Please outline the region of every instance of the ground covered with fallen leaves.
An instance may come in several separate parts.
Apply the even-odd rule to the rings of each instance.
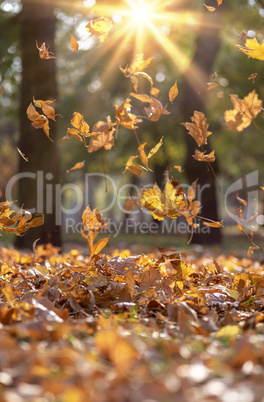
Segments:
[[[1,401],[64,401],[75,402],[90,401],[94,402],[115,401],[125,402],[148,401],[236,401],[263,401],[264,327],[264,266],[261,262],[224,256],[199,258],[180,254],[173,250],[164,248],[152,254],[131,256],[128,251],[117,251],[109,255],[91,257],[83,255],[76,249],[61,255],[59,249],[49,246],[38,246],[34,253],[20,253],[14,249],[0,248],[1,271],[0,334],[0,387]]]

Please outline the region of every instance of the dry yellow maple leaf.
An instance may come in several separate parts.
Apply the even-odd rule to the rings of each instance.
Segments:
[[[110,236],[109,237],[100,239],[97,243],[94,244],[94,241],[100,231],[108,229],[108,219],[102,219],[102,213],[96,208],[92,211],[88,205],[83,213],[82,217],[83,227],[84,225],[84,230],[88,232],[87,236],[81,229],[81,234],[87,242],[88,246],[91,256],[98,255],[107,244]]]
[[[110,18],[100,17],[100,18],[93,20],[90,21],[86,26],[87,31],[92,35],[97,35],[100,41],[100,42],[104,42],[113,26],[112,20]]]
[[[251,38],[253,39],[247,39],[245,43],[245,46],[237,45],[239,44],[233,45],[236,47],[241,51],[250,57],[253,58],[260,60],[264,60],[264,41],[260,44],[256,38]]]
[[[242,99],[239,99],[237,95],[231,95],[231,100],[235,109],[225,111],[224,117],[227,124],[228,130],[238,131],[242,131],[251,124],[252,120],[261,112],[262,108],[262,100],[259,99],[255,89]]]
[[[191,122],[182,123],[188,131],[188,135],[189,134],[194,138],[196,142],[199,147],[203,145],[207,144],[207,137],[212,134],[212,133],[208,131],[209,124],[208,126],[208,124],[205,116],[202,112],[194,111],[194,115],[191,118],[192,122],[190,123]]]
[[[153,188],[148,188],[143,190],[139,201],[139,205],[141,209],[147,209],[154,218],[158,220],[162,220],[167,217],[173,218],[177,218],[180,214],[179,209],[183,200],[183,196],[177,194],[177,190],[174,186],[171,180],[168,180],[164,187],[163,193],[156,183]]]

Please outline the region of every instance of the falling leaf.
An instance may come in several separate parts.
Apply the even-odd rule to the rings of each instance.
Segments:
[[[179,91],[178,92],[177,80],[174,85],[170,88],[169,93],[169,99],[171,103],[172,103],[177,96]]]
[[[94,20],[91,20],[86,26],[87,31],[92,35],[97,35],[101,43],[105,41],[109,33],[113,26],[112,20],[109,18],[102,17]]]
[[[243,29],[242,33],[241,31],[239,35],[240,39],[240,40],[244,41],[248,39],[248,35],[247,34]]]
[[[150,106],[144,108],[149,120],[154,121],[158,121],[163,114],[164,114],[166,115],[170,113],[166,110],[166,105],[164,108],[161,103],[161,102],[156,99],[152,97],[151,100]]]
[[[125,169],[123,173],[127,170],[131,171],[134,175],[139,176],[140,176],[144,167],[140,165],[137,165],[133,164],[133,160],[138,157],[136,156],[130,156],[128,161],[125,166]]]
[[[17,146],[16,148],[17,150],[23,159],[27,162],[28,162],[28,158],[25,157],[25,154],[21,152],[21,151]]]
[[[217,9],[216,8],[211,6],[207,6],[205,3],[204,5],[207,9],[208,11],[213,12]]]
[[[224,99],[224,92],[223,91],[219,91],[217,94],[217,97],[220,98]]]
[[[220,85],[216,83],[207,83],[207,89],[208,91],[216,88]]]
[[[130,93],[130,97],[131,96],[139,100],[144,103],[152,103],[152,99],[147,95],[146,94],[142,94]]]
[[[71,39],[71,47],[73,50],[78,52],[79,48],[79,45],[74,36],[70,35]]]
[[[94,152],[101,148],[103,148],[106,150],[110,150],[114,145],[114,137],[113,135],[115,130],[114,126],[116,123],[113,124],[109,115],[106,122],[102,121],[97,122],[93,127],[92,134],[89,145],[88,150],[89,153]]]
[[[177,165],[173,167],[177,170],[177,171],[181,173],[184,172],[184,171],[180,165]]]
[[[215,228],[219,228],[223,227],[223,221],[219,222],[215,221],[213,223],[213,221],[211,222],[203,220],[204,227],[205,226]]]
[[[217,0],[218,7],[219,6],[222,4],[223,0]]]
[[[114,105],[116,116],[115,116],[118,123],[119,124],[123,127],[127,129],[131,129],[133,130],[138,128],[137,124],[143,121],[131,112],[131,100],[127,97],[124,102],[120,105]]]
[[[254,90],[242,99],[239,99],[237,95],[231,95],[231,100],[235,109],[225,111],[225,115],[224,115],[227,126],[229,130],[238,131],[242,131],[249,126],[254,118],[261,112],[262,108],[262,101],[258,97],[255,90]]]
[[[132,198],[128,198],[124,205],[123,206],[123,212],[126,213],[130,212],[135,210],[136,206],[134,202],[130,199]]]
[[[50,52],[46,46],[44,41],[40,48],[39,46],[38,48],[38,44],[36,41],[36,46],[39,51],[39,55],[41,59],[54,59],[55,57],[54,58],[54,53]]]
[[[85,164],[85,161],[80,162],[76,163],[73,167],[68,170],[67,169],[67,173],[69,173],[76,170],[83,168]]]
[[[256,73],[254,73],[252,74],[248,77],[248,80],[252,80],[254,84],[256,80],[258,74]]]
[[[154,58],[155,57],[151,57],[145,60],[144,61],[144,56],[141,52],[141,54],[137,54],[134,59],[130,65],[125,67],[125,69],[124,69],[120,67],[120,70],[127,76],[139,73],[140,72],[142,72],[147,68]]]
[[[212,75],[212,77],[211,75],[212,79],[215,79],[217,77],[218,73],[216,70]]]
[[[207,151],[204,151],[202,152],[196,149],[195,150],[195,155],[192,155],[193,158],[198,161],[207,162],[214,162],[215,160],[216,159],[214,154],[215,152],[214,150],[208,154],[206,156],[205,152]]]
[[[188,131],[188,135],[189,134],[194,138],[196,142],[199,147],[203,145],[207,144],[207,137],[212,134],[212,133],[208,131],[209,124],[208,126],[208,124],[205,116],[202,112],[194,111],[194,113],[192,117],[191,116],[192,123],[186,122],[187,123],[182,123]]]
[[[148,158],[146,154],[145,153],[144,148],[147,143],[146,141],[143,145],[142,143],[138,148],[139,156],[141,161],[146,168],[148,168]]]
[[[147,158],[149,159],[158,152],[158,151],[163,144],[163,141],[164,135],[160,140],[155,146],[155,147],[152,148],[148,154]]]
[[[82,215],[82,219],[85,231],[92,231],[99,232],[100,230],[107,229],[108,227],[108,220],[106,219],[102,219],[102,213],[96,208],[92,211],[89,206],[87,206]]]
[[[251,38],[253,39],[247,39],[245,43],[245,46],[237,45],[239,44],[233,45],[235,46],[241,51],[250,57],[253,58],[260,60],[264,60],[264,41],[260,44],[256,38]]]
[[[152,86],[150,92],[151,95],[155,97],[157,97],[159,95],[160,91],[160,90]]]
[[[3,95],[4,93],[3,89],[0,87],[0,95]]]

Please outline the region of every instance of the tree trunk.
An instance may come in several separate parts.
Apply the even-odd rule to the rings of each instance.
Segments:
[[[204,11],[196,41],[196,46],[193,59],[184,77],[183,96],[180,105],[180,112],[184,122],[188,122],[195,111],[205,112],[207,95],[207,83],[211,81],[212,68],[220,47],[220,21],[221,7],[214,12]],[[186,133],[185,138],[187,149],[187,153],[184,167],[189,182],[191,183],[198,178],[198,183],[200,190],[200,200],[203,208],[201,214],[204,217],[214,220],[218,220],[216,189],[216,180],[209,167],[205,162],[199,162],[193,159],[197,145],[192,137]],[[192,243],[203,244],[209,245],[221,242],[221,231],[217,229],[203,227],[198,229],[193,238]],[[214,172],[218,172],[217,161],[211,164]],[[215,5],[214,2],[207,1],[206,5]],[[208,144],[207,151],[210,152],[210,144]]]
[[[50,135],[54,143],[46,137],[42,129],[35,129],[27,118],[26,111],[33,98],[41,100],[52,100],[57,99],[56,68],[55,59],[40,59],[38,50],[36,46],[36,40],[39,47],[45,42],[47,48],[54,53],[54,45],[56,22],[54,11],[56,1],[44,0],[39,1],[33,0],[22,0],[23,9],[20,14],[20,31],[22,66],[22,77],[20,119],[20,135],[19,148],[29,159],[28,163],[21,157],[19,169],[21,176],[18,181],[19,203],[23,204],[23,208],[33,212],[45,214],[45,222],[43,226],[29,230],[23,237],[17,238],[15,246],[21,248],[31,248],[34,241],[39,237],[42,244],[50,242],[54,245],[61,246],[60,228],[57,219],[60,212],[60,205],[56,205],[55,198],[55,186],[60,180],[60,171],[59,151],[56,143],[57,137],[56,123],[50,121]],[[57,110],[57,102],[51,105]]]

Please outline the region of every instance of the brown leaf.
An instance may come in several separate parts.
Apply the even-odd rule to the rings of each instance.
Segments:
[[[207,83],[207,89],[208,91],[216,88],[220,85],[216,83]]]
[[[177,170],[177,171],[181,173],[184,172],[184,171],[180,165],[177,165],[173,167]]]
[[[138,148],[139,156],[141,161],[146,168],[148,168],[148,158],[146,154],[145,153],[144,148],[147,143],[146,141],[143,145],[142,143]]]
[[[194,138],[196,142],[199,147],[203,145],[207,144],[207,137],[212,134],[212,133],[207,130],[209,126],[206,119],[205,115],[201,112],[195,111],[194,114],[191,119],[193,123],[185,122],[187,123],[182,123],[188,131],[188,135],[189,134]]]
[[[216,228],[220,228],[223,227],[223,221],[219,221],[211,222],[203,220],[203,222],[204,226]]]
[[[67,173],[69,173],[76,170],[83,168],[85,164],[85,161],[80,162],[76,163],[73,167],[68,170],[67,169]]]
[[[139,100],[144,103],[151,103],[152,101],[152,100],[148,95],[144,94],[129,93],[131,94],[129,95]]]
[[[166,105],[164,108],[163,106],[160,101],[159,101],[153,97],[151,99],[152,101],[149,107],[146,107],[144,108],[149,120],[154,121],[158,121],[163,114],[169,114],[169,113],[166,109]]]
[[[124,174],[126,170],[127,170],[131,171],[134,175],[139,176],[141,175],[143,168],[144,170],[143,166],[139,165],[134,165],[133,162],[134,159],[138,157],[136,156],[130,156],[128,161],[125,166],[125,170],[123,172]]]
[[[39,49],[38,44],[36,41],[36,46],[39,51],[39,55],[41,59],[51,59],[55,58],[54,55],[54,53],[50,52],[46,46],[44,41]]]
[[[169,93],[169,99],[171,103],[172,103],[177,96],[179,91],[178,92],[177,80],[174,85],[170,88]]]
[[[204,5],[207,9],[208,11],[213,12],[217,9],[216,8],[211,6],[207,6],[205,3]]]
[[[149,159],[158,152],[158,151],[163,144],[163,141],[164,135],[160,140],[155,146],[155,147],[152,148],[148,154],[147,158]]]
[[[195,155],[192,155],[192,156],[195,160],[204,162],[208,162],[210,163],[215,161],[215,159],[216,159],[214,154],[215,152],[214,150],[210,153],[206,155],[205,152],[207,151],[204,151],[202,152],[196,149],[195,150]]]

